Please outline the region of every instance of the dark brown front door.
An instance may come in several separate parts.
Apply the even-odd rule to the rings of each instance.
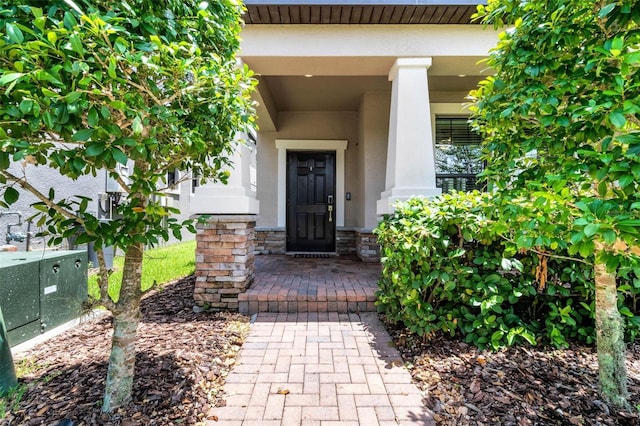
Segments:
[[[335,247],[335,152],[302,152],[288,151],[287,156],[287,251],[334,252]]]

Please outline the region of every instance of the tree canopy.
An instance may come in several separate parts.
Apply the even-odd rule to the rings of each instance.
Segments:
[[[170,216],[178,210],[162,205],[158,196],[167,185],[167,172],[178,168],[200,178],[226,179],[228,159],[236,134],[253,125],[253,110],[249,95],[255,84],[248,69],[238,63],[235,53],[239,46],[242,3],[236,0],[201,2],[193,0],[63,0],[43,1],[4,0],[0,13],[0,206],[6,207],[18,199],[21,188],[37,196],[41,225],[45,225],[54,245],[69,235],[77,235],[77,243],[93,241],[99,249],[102,303],[114,313],[114,336],[104,408],[106,412],[128,401],[133,375],[135,331],[139,317],[140,266],[145,245],[152,245],[189,225]],[[91,211],[88,198],[79,196],[66,199],[57,198],[56,191],[32,172],[45,165],[72,179],[106,170],[124,191],[111,222],[102,222]],[[119,293],[108,289],[108,274],[100,248],[111,244],[125,252],[125,266]],[[17,174],[9,165],[21,162],[23,169]],[[129,167],[127,177],[120,173],[121,166]]]
[[[557,248],[565,249],[578,260],[594,267],[596,292],[596,317],[601,378],[604,396],[616,405],[624,404],[626,390],[621,321],[617,306],[616,275],[634,273],[639,276],[640,208],[640,6],[629,0],[595,2],[584,0],[554,0],[545,2],[490,0],[486,7],[480,5],[478,15],[484,23],[506,28],[486,63],[496,74],[484,80],[472,95],[475,99],[474,123],[484,136],[485,159],[489,165],[484,173],[496,195],[495,201],[500,220],[499,226],[509,242],[508,251],[534,250],[547,255]]]

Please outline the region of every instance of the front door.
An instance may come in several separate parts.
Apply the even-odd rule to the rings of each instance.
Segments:
[[[287,251],[335,252],[335,152],[305,152],[287,151]]]

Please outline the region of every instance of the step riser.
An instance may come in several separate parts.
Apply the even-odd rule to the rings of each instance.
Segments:
[[[239,302],[239,312],[246,315],[251,315],[261,312],[284,313],[317,312],[354,313],[359,312],[376,312],[375,298],[364,301],[269,301],[248,300]]]

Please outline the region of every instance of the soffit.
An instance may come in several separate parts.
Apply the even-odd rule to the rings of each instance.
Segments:
[[[264,0],[250,0],[246,2],[247,10],[243,18],[247,24],[433,24],[472,24],[471,16],[476,12],[477,4],[482,2],[452,2],[440,1],[438,5],[428,1],[415,1],[410,4],[398,4],[403,2],[386,1],[387,4],[365,4],[371,2],[352,2],[340,1],[341,4],[317,4],[330,2],[315,1],[316,4],[282,4],[287,2],[280,1],[276,2]]]

